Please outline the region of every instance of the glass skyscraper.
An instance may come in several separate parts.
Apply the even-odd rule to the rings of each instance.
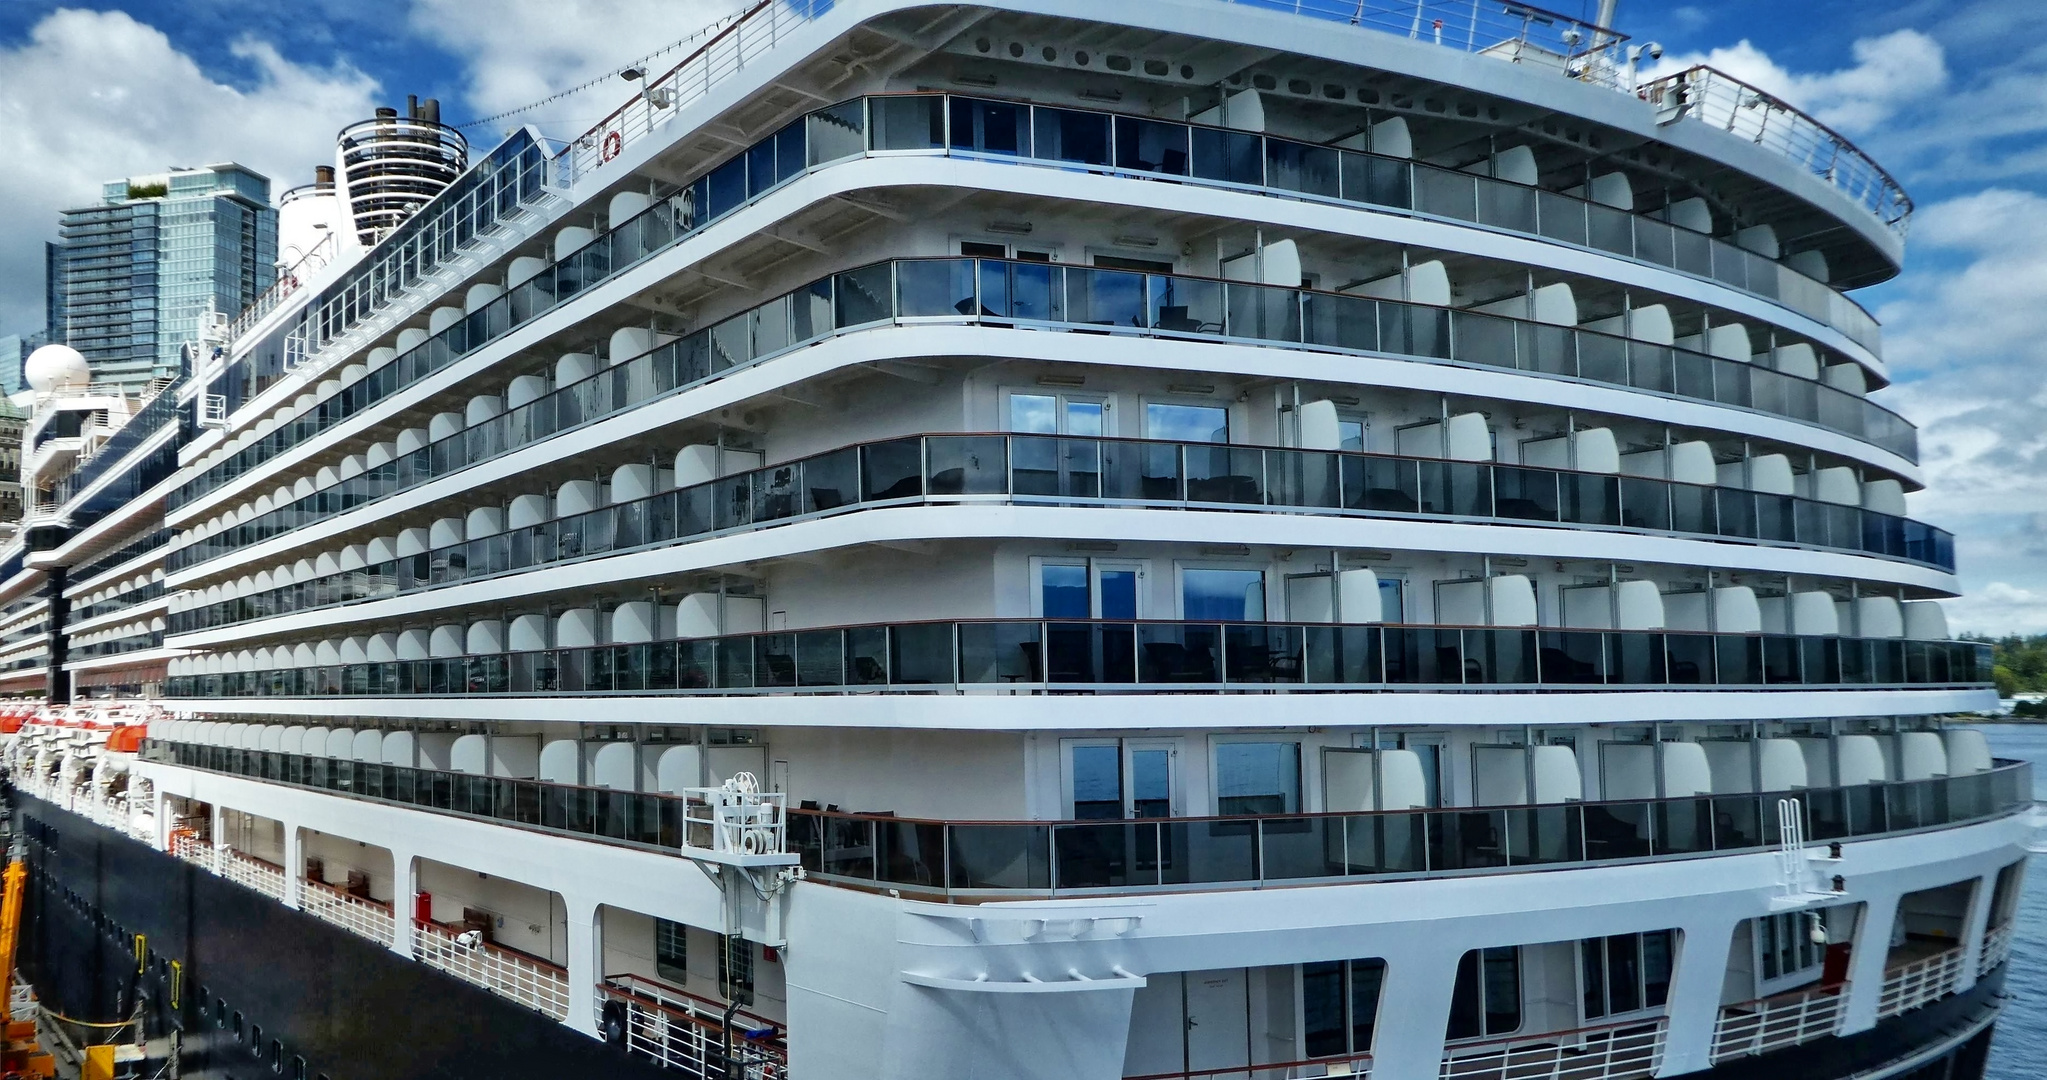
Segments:
[[[51,339],[74,347],[91,363],[95,381],[141,387],[179,372],[181,346],[197,338],[203,315],[210,310],[236,315],[275,280],[276,212],[269,204],[269,179],[233,163],[112,181],[103,186],[101,204],[62,213],[59,242],[49,246],[47,283]]]

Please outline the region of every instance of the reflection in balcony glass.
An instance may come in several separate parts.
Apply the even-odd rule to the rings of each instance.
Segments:
[[[1183,568],[1181,572],[1183,618],[1189,621],[1254,621],[1264,618],[1264,574],[1257,570]]]
[[[1218,813],[1224,815],[1255,814],[1280,814],[1297,812],[1299,805],[1300,747],[1296,742],[1221,742],[1213,748]]]

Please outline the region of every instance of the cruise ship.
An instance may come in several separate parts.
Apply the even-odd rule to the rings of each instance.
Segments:
[[[1959,594],[1951,534],[1907,513],[1923,474],[1914,424],[1887,407],[1879,325],[1851,294],[1899,273],[1912,201],[1882,166],[1793,103],[1705,66],[1661,74],[1662,44],[1516,2],[766,1],[708,29],[673,70],[630,69],[628,101],[566,142],[525,127],[473,153],[428,102],[347,129],[334,166],[284,204],[292,266],[253,308],[214,319],[167,386],[109,390],[61,348],[32,357],[25,528],[0,559],[0,675],[14,828],[30,872],[21,960],[42,1011],[113,1025],[135,1075],[200,1077],[1181,1080],[1980,1079],[2003,1002],[2025,856],[2039,826],[2026,764],[1997,758],[1967,717],[1995,707],[1988,646],[1951,638],[1939,601]]]

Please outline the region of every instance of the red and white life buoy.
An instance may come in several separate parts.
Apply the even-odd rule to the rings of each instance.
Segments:
[[[622,134],[617,131],[610,131],[604,135],[601,146],[601,157],[603,162],[608,162],[618,156],[622,149]]]

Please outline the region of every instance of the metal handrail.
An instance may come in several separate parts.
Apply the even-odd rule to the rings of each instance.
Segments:
[[[1723,1006],[1715,1023],[1712,1046],[1712,1061],[1716,1064],[1734,1057],[1766,1053],[1836,1034],[1846,1010],[1846,985],[1836,983]]]
[[[996,501],[1006,504],[1200,509],[1443,520],[1509,526],[1582,525],[1653,534],[1825,549],[1922,563],[1953,571],[1952,535],[1931,525],[1846,504],[1728,487],[1536,466],[1348,451],[1306,451],[1285,447],[1023,434],[964,432],[907,436],[855,444],[606,507],[430,548],[424,552],[173,612],[166,619],[170,634],[188,633],[298,612],[383,599],[589,557],[664,546],[870,509]],[[1474,476],[1484,505],[1476,512],[1369,505],[1374,483],[1349,474],[1348,467],[1392,466],[1419,491],[1425,469]],[[996,441],[1003,459],[995,489],[956,494],[934,490],[933,449]],[[773,511],[758,506],[747,521],[731,524],[702,520],[697,529],[658,535],[647,521],[684,518],[675,510],[752,480],[756,490],[782,492]],[[861,452],[913,442],[919,444],[920,480],[916,492],[871,498],[859,481]],[[1174,484],[1173,492],[1108,492],[1122,452],[1172,454],[1171,475],[1145,474]],[[836,506],[805,508],[795,477],[808,468],[850,457],[853,483]],[[1018,462],[1020,448],[1057,451],[1060,491],[1028,491],[1032,467]],[[1191,478],[1182,460],[1189,455],[1224,455],[1232,461],[1228,477]],[[1517,512],[1500,479],[1547,482],[1547,489],[1521,488],[1520,499],[1549,506]],[[1629,524],[1629,516],[1675,525],[1691,505],[1711,531]],[[1256,491],[1219,491],[1204,499],[1196,488],[1224,481],[1251,484]],[[1768,511],[1775,512],[1792,536],[1764,535]],[[1572,508],[1590,485],[1599,488],[1589,513]],[[514,545],[529,549],[525,557],[512,556]],[[109,599],[111,612],[131,602]]]
[[[415,919],[413,948],[415,959],[543,1013],[561,1022],[569,1017],[569,984],[566,970],[548,962],[489,943],[466,945],[437,923]]]
[[[322,881],[301,878],[301,908],[317,917],[386,946],[393,944],[396,923],[392,904],[354,896]]]
[[[1512,1080],[1529,1077],[1545,1077],[1551,1080],[1621,1080],[1652,1075],[1662,1062],[1668,1018],[1657,1016],[1556,1032],[1536,1033],[1480,1042],[1465,1042],[1448,1045],[1438,1073],[1440,1080]]]
[[[1636,90],[1638,96],[1668,114],[1667,122],[1689,119],[1713,126],[1792,160],[1827,181],[1874,214],[1902,238],[1914,206],[1901,185],[1871,157],[1822,122],[1764,90],[1716,68],[1703,64],[1641,84]]]
[[[1967,944],[1957,944],[1937,953],[1887,969],[1879,999],[1877,1015],[1880,1020],[1921,1006],[1953,992],[1959,982],[1967,951]]]
[[[951,896],[1073,895],[1346,881],[1427,879],[1476,873],[1526,873],[1597,865],[1764,852],[1773,838],[1764,832],[1761,796],[1742,794],[1641,801],[1120,820],[967,822],[792,809],[791,821],[805,825],[795,843],[811,880],[837,885]],[[142,760],[218,773],[674,855],[684,840],[680,797],[453,773],[149,739],[142,747]],[[1842,820],[1818,838],[1860,839],[1982,821],[2010,811],[1995,791],[1981,791],[1957,817],[1938,823]],[[1817,807],[1863,791],[1879,807],[1890,789],[1937,784],[1959,794],[1963,789],[1948,779],[1805,790],[1806,802]],[[1181,881],[1159,881],[1161,863],[1185,864],[1197,845],[1216,867]],[[2029,765],[2009,762],[1984,777],[2015,789],[2030,779]],[[1319,834],[1334,847],[1313,867],[1298,864],[1305,843]],[[1721,834],[1723,814],[1737,831],[1745,814],[1753,831]],[[866,828],[830,833],[827,827],[850,824]],[[1285,844],[1262,843],[1268,829]],[[1104,877],[1114,861],[1125,869]]]

